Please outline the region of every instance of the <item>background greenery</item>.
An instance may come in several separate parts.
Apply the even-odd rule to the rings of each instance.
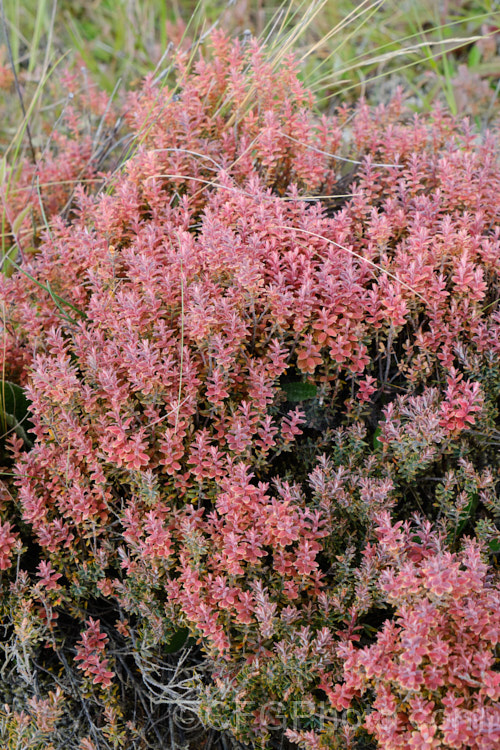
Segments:
[[[52,66],[63,56],[79,55],[86,67],[105,89],[113,91],[118,80],[128,84],[149,72],[159,63],[169,43],[177,41],[184,23],[189,37],[196,40],[215,23],[237,35],[248,31],[262,38],[270,37],[274,48],[293,47],[300,59],[304,59],[304,73],[313,87],[321,92],[324,104],[366,93],[372,98],[384,98],[397,83],[405,86],[415,95],[415,103],[426,109],[440,92],[453,110],[478,108],[476,102],[464,103],[463,88],[471,76],[489,83],[494,102],[500,73],[500,58],[498,54],[498,26],[500,11],[498,0],[288,0],[281,4],[259,0],[148,0],[89,0],[83,3],[64,0],[3,0],[2,55],[7,58],[5,31],[9,35],[15,67],[25,86],[38,83],[44,66]],[[476,84],[469,93],[474,100],[478,93]]]

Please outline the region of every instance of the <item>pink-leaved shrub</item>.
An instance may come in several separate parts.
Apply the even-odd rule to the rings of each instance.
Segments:
[[[162,675],[183,632],[192,651],[190,706],[207,726],[230,731],[236,738],[269,748],[284,738],[309,747],[493,747],[494,732],[471,740],[468,726],[480,715],[498,728],[497,631],[498,575],[486,558],[498,552],[499,351],[500,174],[494,134],[479,134],[439,109],[424,118],[406,112],[400,93],[390,104],[317,119],[291,59],[277,70],[256,43],[242,45],[214,32],[210,50],[190,68],[186,52],[178,54],[175,89],[147,80],[124,104],[126,121],[138,145],[120,170],[103,174],[105,188],[96,195],[82,184],[75,192],[71,217],[55,213],[35,254],[26,255],[20,272],[0,279],[6,377],[19,380],[31,402],[32,447],[10,438],[14,482],[1,496],[0,557],[5,598],[0,614],[8,637],[24,643],[28,653],[16,679],[39,673],[34,699],[59,685],[71,715],[79,689],[92,700],[80,724],[72,725],[83,747],[160,747],[173,730],[150,706],[173,700]],[[346,159],[354,167],[347,198],[336,198]],[[4,702],[20,708],[22,690],[4,690]],[[427,518],[420,530],[402,524],[416,511]],[[337,720],[355,704],[363,721]]]
[[[493,750],[500,743],[500,674],[496,668],[495,650],[500,640],[500,589],[491,578],[475,541],[468,538],[459,554],[448,552],[444,538],[434,534],[429,521],[413,527],[407,522],[392,524],[388,513],[383,513],[376,531],[378,545],[365,548],[365,555],[376,557],[383,567],[379,582],[388,603],[394,610],[393,618],[386,620],[374,643],[361,649],[348,640],[337,648],[343,659],[344,682],[333,686],[322,683],[331,702],[339,710],[350,708],[354,698],[373,690],[374,700],[363,724],[376,738],[380,747],[390,750],[397,748],[467,748]]]

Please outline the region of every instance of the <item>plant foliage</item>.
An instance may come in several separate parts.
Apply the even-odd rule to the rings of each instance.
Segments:
[[[0,613],[6,662],[2,673],[0,735],[7,747],[134,748],[159,748],[176,737],[162,707],[176,705],[243,742],[271,748],[283,735],[306,748],[493,748],[499,746],[500,686],[496,660],[500,628],[497,573],[500,353],[500,170],[494,133],[479,134],[437,106],[430,116],[411,115],[399,92],[388,105],[371,108],[364,103],[317,120],[292,58],[276,69],[256,42],[238,43],[215,31],[193,66],[181,51],[171,89],[148,78],[124,103],[124,116],[137,145],[121,169],[103,172],[104,189],[51,190],[46,229],[36,241],[36,252],[21,252],[32,228],[27,214],[17,228],[20,270],[0,278],[4,320],[3,371],[29,399],[33,440],[16,431],[8,437],[14,479],[2,488],[0,542],[3,596]],[[82,175],[95,174],[76,109],[71,131],[34,169],[75,169],[74,153]],[[347,197],[337,198],[347,161],[357,167]],[[18,216],[28,199],[5,195],[5,211]]]

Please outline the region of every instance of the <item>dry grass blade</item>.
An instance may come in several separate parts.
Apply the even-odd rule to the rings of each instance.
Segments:
[[[442,46],[443,42],[438,42],[426,41],[398,50],[396,50],[344,67],[334,75],[342,75],[351,71],[364,67],[380,64],[402,56],[410,54],[420,49],[439,45]],[[472,37],[455,38],[447,39],[445,44],[455,45],[450,50],[455,50],[467,44],[480,40],[484,36],[470,36]],[[442,51],[438,54],[442,55],[446,54],[446,51]]]
[[[269,225],[277,229],[286,230],[290,232],[298,232],[323,240],[328,243],[331,244],[370,266],[389,277],[421,299],[427,304],[425,297],[418,292],[412,287],[406,283],[394,274],[362,255],[336,242],[325,236],[305,229],[283,225]]]
[[[385,0],[377,0],[369,3],[368,0],[362,0],[358,7],[354,9],[348,14],[330,31],[308,49],[306,53],[299,59],[299,64],[303,63],[310,56],[323,46],[333,37],[339,34],[354,21],[361,19],[365,16],[365,22],[380,8]],[[357,32],[361,27],[360,25],[351,35]]]

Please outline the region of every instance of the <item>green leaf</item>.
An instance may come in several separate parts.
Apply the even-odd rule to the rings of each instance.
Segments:
[[[500,540],[494,539],[489,542],[489,547],[492,552],[496,554],[496,553],[500,553]]]
[[[1,408],[3,412],[14,415],[20,421],[27,416],[29,409],[29,403],[23,388],[16,384],[6,381],[0,381],[0,388]]]
[[[382,434],[381,433],[382,431],[380,427],[377,427],[374,432],[373,437],[373,446],[374,450],[382,450],[383,446],[382,442],[378,439],[378,436]]]
[[[15,238],[17,235],[25,218],[32,209],[32,205],[28,205],[19,213],[12,223],[12,232]]]
[[[189,628],[182,628],[175,632],[170,641],[162,650],[167,653],[172,653],[176,652],[182,648],[185,644],[188,638],[189,634]]]
[[[294,382],[286,382],[281,384],[282,390],[286,393],[288,402],[298,402],[315,398],[317,394],[317,387],[312,383],[300,381]]]
[[[26,432],[32,428],[32,424],[29,419],[29,402],[22,387],[8,381],[0,381],[0,429],[5,433],[11,430],[15,431],[17,435],[27,443],[32,444]]]
[[[470,501],[464,510],[464,516],[462,521],[458,525],[456,533],[456,537],[460,537],[470,519],[471,515],[475,510],[477,506],[478,502],[478,493],[474,492],[471,497]]]
[[[481,59],[481,53],[480,49],[476,43],[471,48],[468,55],[468,68],[475,68]]]

